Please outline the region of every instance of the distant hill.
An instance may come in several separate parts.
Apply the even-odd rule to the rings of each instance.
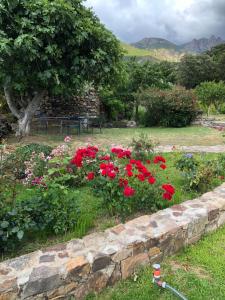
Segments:
[[[214,47],[218,45],[223,44],[225,43],[225,41],[220,38],[221,37],[215,37],[213,34],[209,39],[205,38],[198,39],[194,39],[191,41],[180,46],[178,47],[183,51],[198,53],[201,53],[205,51],[209,50]]]
[[[125,56],[130,57],[135,56],[140,61],[161,61],[165,60],[167,61],[176,62],[180,61],[180,60],[183,55],[183,53],[170,49],[163,49],[165,48],[157,49],[147,49],[137,48],[131,45],[124,43],[121,42],[122,47],[125,51]]]
[[[210,50],[211,48],[220,44],[224,44],[225,42],[225,41],[220,38],[221,37],[216,37],[213,35],[209,38],[193,39],[192,41],[185,43],[181,45],[177,45],[165,39],[159,38],[145,38],[135,43],[130,44],[136,48],[148,50],[159,49],[163,49],[172,50],[176,52],[193,53],[201,53],[205,51]]]
[[[133,46],[137,48],[144,49],[168,49],[177,50],[177,45],[165,39],[159,38],[145,38],[135,43],[131,44]]]

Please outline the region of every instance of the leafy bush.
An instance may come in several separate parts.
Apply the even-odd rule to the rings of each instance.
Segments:
[[[198,99],[208,114],[209,114],[210,107],[213,106],[218,110],[216,111],[220,111],[220,107],[224,104],[225,100],[225,84],[223,81],[217,82],[212,81],[214,82],[204,82],[197,86],[195,91],[198,98]]]
[[[132,141],[129,146],[132,148],[133,156],[136,159],[142,159],[140,160],[146,159],[152,156],[154,152],[154,147],[155,149],[156,144],[147,134],[143,133],[141,133],[141,134],[133,138]]]
[[[176,163],[176,167],[181,171],[184,178],[185,178],[185,182],[186,188],[199,192],[205,192],[209,190],[213,183],[215,179],[217,179],[218,175],[221,174],[221,170],[218,167],[218,161],[206,159],[204,155],[199,156],[189,153],[183,155],[178,159]]]
[[[25,198],[16,203],[12,209],[6,209],[0,213],[0,250],[6,250],[17,246],[18,242],[24,238],[29,234],[40,231],[45,232],[48,234],[52,233],[56,234],[60,233],[64,233],[71,229],[73,229],[77,222],[79,217],[79,205],[78,207],[79,192],[67,188],[59,184],[48,182],[48,189],[45,186],[33,188],[32,193],[28,190],[23,196]]]
[[[196,117],[199,113],[198,107],[195,95],[191,90],[187,90],[182,87],[176,87],[171,90],[149,89],[143,90],[139,96],[143,105],[146,107],[146,126],[154,126],[158,125],[166,127],[183,127],[189,125]]]
[[[7,173],[11,172],[15,174],[16,178],[20,179],[25,177],[25,172],[26,166],[25,162],[30,160],[32,156],[32,154],[39,154],[43,153],[46,157],[47,156],[51,153],[52,149],[52,147],[45,145],[37,144],[33,143],[17,148],[14,152],[7,156],[4,162],[3,169],[4,172],[4,169]],[[36,164],[36,168],[41,167],[42,163],[43,165],[43,160],[39,159],[35,162]]]
[[[165,200],[171,200],[175,191],[173,187],[169,184],[162,184],[160,177],[158,173],[166,169],[165,160],[162,156],[156,156],[152,161],[153,163],[150,171],[146,166],[152,162],[149,159],[145,161],[137,160],[131,157],[133,153],[129,150],[120,148],[112,148],[111,153],[99,151],[98,147],[89,146],[77,150],[71,162],[71,164],[82,170],[86,177],[86,182],[89,182],[95,192],[103,197],[103,204],[108,210],[111,215],[118,215],[123,218],[131,213],[139,211],[154,211],[167,205]]]

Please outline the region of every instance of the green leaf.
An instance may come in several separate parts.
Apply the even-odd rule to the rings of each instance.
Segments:
[[[25,233],[21,230],[17,232],[17,238],[20,240],[23,238],[24,234]]]
[[[1,224],[1,228],[5,229],[6,228],[9,226],[9,222],[5,221],[2,221]]]

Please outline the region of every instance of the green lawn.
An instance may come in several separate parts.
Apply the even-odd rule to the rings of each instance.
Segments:
[[[180,254],[167,259],[162,263],[162,273],[166,282],[180,291],[190,300],[225,300],[225,226],[216,232],[203,238],[198,244],[188,247]],[[168,291],[160,289],[152,284],[152,268],[149,267],[140,272],[136,282],[132,279],[119,283],[114,287],[106,290],[98,296],[90,295],[86,300],[167,300],[178,299]]]
[[[155,127],[151,128],[139,128],[133,129],[127,128],[123,128],[103,129],[103,133],[101,134],[96,130],[94,134],[81,134],[80,136],[74,135],[73,138],[74,144],[74,148],[85,143],[94,144],[101,146],[110,146],[113,144],[120,145],[128,145],[134,136],[139,134],[143,132],[149,135],[156,141],[161,145],[172,145],[191,146],[195,145],[208,146],[223,144],[224,140],[222,133],[214,129],[197,126],[189,126],[191,127],[179,128],[159,128]],[[52,134],[37,134],[24,138],[19,144],[14,136],[8,139],[8,143],[13,146],[35,142],[40,143],[44,143],[52,145],[57,145],[62,142],[64,136],[60,135]]]

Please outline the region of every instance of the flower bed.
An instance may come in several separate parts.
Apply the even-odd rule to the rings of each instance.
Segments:
[[[181,202],[186,199],[192,199],[203,191],[199,188],[204,186],[204,191],[220,184],[224,177],[224,157],[208,157],[198,158],[193,162],[192,157],[188,157],[176,152],[162,156],[158,154],[154,154],[152,150],[141,152],[141,147],[138,143],[138,151],[113,146],[110,150],[102,150],[95,146],[88,146],[77,149],[74,154],[71,145],[71,141],[68,136],[64,143],[53,149],[45,148],[31,144],[19,149],[19,153],[25,153],[17,159],[9,154],[0,164],[0,190],[3,200],[0,204],[0,251],[13,256],[21,249],[21,254],[42,247],[47,243],[54,244],[56,240],[64,241],[76,237],[83,237],[89,229],[101,230],[140,215],[154,212],[158,210]],[[190,164],[195,167],[192,171],[190,178],[189,170]],[[195,181],[195,185],[186,185],[191,182]],[[197,184],[196,177],[201,184]],[[207,172],[201,172],[205,169],[205,165]]]

